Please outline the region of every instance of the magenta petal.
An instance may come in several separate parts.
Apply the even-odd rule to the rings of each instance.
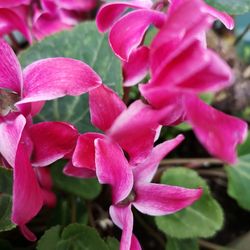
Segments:
[[[135,183],[150,183],[155,174],[157,170],[159,164],[162,159],[177,146],[183,141],[184,137],[183,135],[178,135],[177,137],[171,140],[166,141],[160,144],[153,148],[152,152],[149,155],[145,160],[145,161],[138,165],[133,168],[134,178]]]
[[[85,133],[79,136],[77,142],[72,158],[72,162],[75,167],[80,168],[85,168],[95,172],[96,167],[95,164],[95,150],[94,141],[99,138],[100,139],[104,139],[105,135],[98,133],[94,133],[88,132],[90,133]]]
[[[133,163],[139,162],[144,160],[147,155],[149,154],[153,147],[154,141],[159,124],[158,122],[160,118],[157,111],[153,110],[150,106],[145,104],[140,101],[136,101],[130,105],[128,109],[122,113],[115,121],[109,131],[107,131],[107,135],[108,135],[119,144],[126,153],[128,153],[130,162]]]
[[[114,204],[115,204],[125,199],[130,193],[132,189],[133,185],[133,174],[131,169],[123,153],[121,148],[115,143],[111,141],[102,139],[98,139],[95,141],[96,153],[96,158],[95,156],[96,164],[96,174],[98,179],[101,184],[107,184],[111,185],[112,189],[112,199]]]
[[[24,74],[23,99],[19,103],[25,103],[32,102],[55,99],[66,95],[77,96],[89,91],[94,88],[101,84],[101,80],[99,76],[86,64],[78,60],[67,58],[50,58],[46,59],[40,60],[33,63],[24,69]]]
[[[28,4],[32,1],[30,0],[0,0],[0,8],[8,8],[18,6],[22,4]]]
[[[185,100],[186,107],[187,111],[187,121],[191,124],[196,135],[200,141],[205,147],[209,153],[218,157],[226,162],[231,163],[231,164],[236,162],[237,155],[236,150],[237,144],[242,143],[246,137],[247,133],[247,124],[243,121],[239,119],[225,114],[219,111],[208,105],[195,96],[187,96]]]
[[[43,122],[34,125],[30,128],[29,133],[34,146],[32,158],[32,162],[33,166],[46,166],[56,161],[57,160],[62,158],[69,153],[73,151],[78,137],[78,132],[73,126],[63,122]]]
[[[32,241],[36,241],[37,239],[37,238],[34,233],[30,231],[28,227],[26,225],[23,225],[19,226],[21,232],[27,240]]]
[[[63,172],[64,174],[69,176],[81,178],[91,178],[96,177],[95,171],[92,170],[87,168],[80,168],[76,167],[71,163],[73,162],[70,162],[64,167]]]
[[[15,30],[16,30],[23,34],[23,35],[30,43],[32,42],[31,33],[30,33],[28,24],[25,23],[25,19],[24,21],[18,14],[13,11],[9,9],[1,9],[0,7],[0,24],[1,22],[0,31],[0,35],[1,37],[6,34],[10,33]]]
[[[145,184],[139,183],[135,188],[136,198],[133,204],[140,212],[154,216],[166,215],[169,214],[174,213],[190,205],[198,199],[199,199],[202,194],[202,189],[190,189],[176,186],[172,186],[160,184]]]
[[[165,20],[165,14],[157,11],[146,9],[140,9],[142,10],[137,10],[129,13],[117,21],[112,28],[110,32],[109,38],[110,44],[114,52],[121,60],[128,61],[130,55],[133,50],[134,49],[139,46],[141,42],[146,31],[151,24],[157,27],[161,27]]]
[[[0,88],[4,88],[17,92],[19,95],[21,92],[22,76],[22,72],[21,67],[17,58],[15,54],[9,45],[4,40],[0,40]]]
[[[93,9],[96,5],[97,4],[97,0],[88,0],[80,1],[64,0],[60,0],[62,1],[58,2],[59,7],[64,9],[80,11],[89,11]]]
[[[3,117],[0,121],[0,139],[1,137],[0,144],[0,152],[7,162],[14,168],[14,164],[16,156],[17,150],[23,131],[26,124],[26,120],[24,116],[22,115],[18,115],[20,116],[9,118],[3,119]]]
[[[18,225],[23,226],[33,218],[40,210],[43,204],[43,194],[41,188],[40,188],[35,174],[29,161],[28,154],[25,147],[25,145],[22,141],[19,145],[16,156],[14,169],[13,194],[12,219],[13,222]]]
[[[104,85],[100,85],[99,87],[94,89],[89,92],[89,102],[91,119],[91,123],[98,128],[103,131],[105,131],[109,129],[113,123],[115,119],[119,116],[122,111],[126,109],[126,105],[125,104],[115,92],[111,89]]]
[[[132,52],[127,62],[123,62],[123,70],[124,84],[123,84],[125,87],[132,86],[136,84],[142,80],[147,74],[149,66],[149,48],[145,46],[142,46]]]
[[[122,229],[122,235],[120,243],[120,250],[141,250],[141,247],[137,239],[133,234],[133,215],[131,209],[131,205],[127,205],[129,206],[111,206],[109,211],[112,220],[118,227]]]
[[[100,32],[104,32],[108,30],[115,22],[121,15],[125,10],[127,8],[149,8],[153,5],[152,4],[151,0],[136,0],[132,1],[117,1],[113,3],[108,3],[102,6],[99,11],[96,18],[96,23],[98,28]]]

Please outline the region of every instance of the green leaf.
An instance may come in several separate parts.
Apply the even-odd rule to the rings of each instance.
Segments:
[[[102,35],[98,32],[94,22],[84,22],[70,31],[64,31],[44,39],[44,40],[35,44],[20,54],[19,58],[22,66],[24,67],[39,59],[51,57],[68,57],[84,61],[86,63],[92,67],[101,77],[104,83],[113,89],[122,96],[122,76],[120,62],[111,50],[108,41],[107,35]],[[47,102],[41,113],[37,117],[37,121],[44,121],[57,120],[70,122],[78,128],[80,132],[93,131],[95,130],[90,123],[89,119],[88,104],[88,99],[87,94],[77,97],[66,97]]]
[[[240,157],[237,164],[233,166],[229,166],[225,167],[228,177],[228,190],[227,188],[228,195],[235,199],[240,206],[245,209],[250,211],[250,154]]]
[[[11,222],[12,199],[11,195],[12,193],[12,172],[6,169],[0,167],[0,216],[0,232],[3,231],[8,231],[16,227],[16,225]]]
[[[8,231],[16,227],[16,225],[12,223],[10,218],[11,218],[12,200],[10,195],[6,194],[1,194],[0,197],[0,232],[4,231]]]
[[[72,224],[68,226],[63,230],[63,231],[61,240],[58,242],[56,250],[69,250],[67,249],[74,250],[109,250],[107,246],[104,241],[104,240],[101,239],[96,230],[87,226],[79,224]]]
[[[53,179],[54,186],[64,191],[75,195],[85,199],[92,199],[96,198],[99,194],[101,190],[101,186],[96,179],[83,179],[71,177],[64,175],[62,171],[62,165],[65,164],[61,162],[53,165],[55,166],[51,167],[51,172]]]
[[[245,155],[250,154],[250,134],[249,132],[247,138],[244,143],[238,146],[238,155],[241,156]]]
[[[57,244],[60,239],[60,231],[61,229],[59,225],[55,226],[50,228],[51,229],[46,230],[44,234],[40,239],[38,242],[37,249],[37,250],[41,250],[56,249]]]
[[[223,213],[222,209],[216,200],[212,196],[210,192],[209,188],[205,181],[194,171],[190,169],[183,168],[177,167],[179,168],[168,169],[163,175],[161,181],[163,184],[182,186],[188,188],[194,188],[203,187],[203,194],[200,200],[196,201],[193,205],[182,210],[172,215],[157,217],[155,218],[158,228],[168,235],[175,238],[181,239],[199,237],[211,237],[221,228],[223,224]]]
[[[198,242],[197,239],[189,239],[181,240],[169,237],[168,236],[167,247],[166,245],[166,250],[199,250]]]
[[[233,0],[206,0],[207,3],[212,6],[218,9],[219,10],[224,11],[230,14],[237,15],[239,15],[250,11],[250,0],[239,0],[241,1]]]
[[[107,237],[106,242],[109,249],[110,250],[119,250],[119,244],[120,246],[119,242],[116,238],[112,237]]]

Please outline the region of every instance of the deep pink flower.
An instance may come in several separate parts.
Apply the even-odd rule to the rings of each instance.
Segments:
[[[35,237],[27,228],[25,224],[37,214],[44,202],[44,193],[41,189],[31,165],[30,160],[33,148],[33,145],[29,135],[29,129],[32,124],[31,116],[39,111],[42,107],[45,100],[49,100],[68,95],[79,95],[88,91],[96,87],[101,84],[101,79],[91,68],[82,62],[76,60],[64,58],[53,58],[37,61],[25,68],[23,72],[15,54],[6,42],[0,40],[0,94],[1,98],[0,109],[0,154],[13,169],[14,173],[13,196],[12,221],[20,226],[20,228],[26,237],[33,240]],[[58,126],[53,125],[54,129],[59,129]],[[39,137],[43,136],[40,130]],[[62,135],[65,130],[60,130]]]
[[[134,166],[129,164],[121,148],[116,143],[106,139],[98,139],[95,141],[96,151],[96,171],[99,182],[103,184],[107,184],[111,185],[112,191],[112,198],[113,204],[110,208],[110,215],[115,224],[123,230],[120,249],[126,250],[135,249],[141,249],[139,242],[132,233],[133,229],[133,217],[131,209],[132,205],[142,213],[156,216],[174,213],[190,205],[200,197],[202,193],[202,189],[190,189],[179,187],[150,183],[162,158],[183,140],[183,136],[179,136],[174,139],[158,145],[152,151],[141,163]]]

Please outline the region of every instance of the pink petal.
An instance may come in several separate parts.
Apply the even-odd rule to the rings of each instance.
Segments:
[[[132,86],[136,84],[142,80],[147,74],[149,66],[149,48],[145,46],[142,46],[132,52],[127,62],[123,62],[123,74],[124,82],[123,86],[127,87]]]
[[[45,101],[37,101],[39,102],[35,102],[31,103],[31,112],[30,112],[32,116],[34,116],[38,114],[42,109],[44,107]]]
[[[45,37],[61,31],[72,27],[67,24],[63,23],[58,14],[59,13],[51,12],[53,13],[47,12],[42,12],[39,10],[34,10],[36,11],[40,11],[34,15],[36,15],[36,17],[33,23],[32,30],[34,35],[37,40],[41,40]]]
[[[133,215],[131,209],[131,205],[127,205],[129,206],[111,206],[109,211],[112,220],[118,227],[122,229],[122,237],[120,243],[120,250],[141,250],[141,247],[137,239],[133,234]]]
[[[78,137],[78,132],[73,126],[63,122],[44,122],[33,125],[30,129],[29,133],[34,146],[32,158],[32,162],[33,166],[47,166],[57,160],[62,158],[69,153],[73,151]]]
[[[108,3],[102,6],[99,11],[96,18],[96,23],[98,28],[100,32],[104,32],[108,30],[119,18],[124,11],[128,8],[149,8],[153,5],[152,4],[151,0],[136,0],[132,1],[128,1],[130,2],[122,1],[117,1],[112,3]]]
[[[15,54],[9,45],[4,40],[0,40],[0,88],[5,88],[14,91],[19,94],[20,94],[21,90],[22,78],[22,72],[21,67],[19,63]]]
[[[94,133],[88,132],[90,133],[86,133],[79,136],[77,142],[72,158],[72,162],[75,168],[83,168],[88,169],[95,172],[96,167],[95,160],[95,150],[94,141],[99,138],[100,139],[104,139],[105,135],[98,133]]]
[[[45,189],[50,190],[52,189],[53,183],[52,178],[50,173],[50,169],[46,167],[38,167],[40,168],[36,167],[38,168],[34,168],[34,173],[35,171],[38,180],[41,187]]]
[[[81,11],[91,11],[97,4],[97,0],[87,0],[81,1],[81,0],[76,1],[68,0],[60,0],[62,1],[58,2],[58,6],[61,8],[72,10]]]
[[[171,140],[166,141],[160,144],[153,148],[152,152],[149,155],[145,160],[145,161],[141,163],[133,168],[134,177],[134,181],[138,184],[139,183],[150,183],[155,174],[157,170],[159,164],[161,160],[184,140],[184,136],[182,135],[178,135],[177,137]]]
[[[187,118],[189,123],[191,124],[196,135],[200,141],[205,147],[209,153],[218,157],[226,162],[231,163],[235,163],[237,155],[236,150],[237,144],[242,143],[246,137],[247,133],[247,124],[243,121],[239,119],[225,114],[219,111],[208,105],[200,100],[195,96],[187,96],[185,100],[186,107],[187,111]]]
[[[12,216],[12,220],[15,224],[20,225],[21,228],[26,229],[25,224],[31,220],[40,210],[43,204],[43,194],[40,188],[33,170],[29,160],[27,151],[23,142],[21,142],[18,147],[17,154],[15,159],[13,189],[13,197]],[[33,235],[26,234],[24,235],[29,237]]]
[[[101,84],[101,80],[99,76],[86,64],[78,60],[67,58],[50,58],[46,59],[40,60],[33,63],[24,69],[24,76],[23,99],[16,104],[55,99],[66,95],[77,96],[89,91],[94,88]]]
[[[0,0],[0,8],[8,8],[17,6],[23,4],[28,4],[32,1],[30,0]]]
[[[31,44],[32,41],[31,34],[29,30],[28,24],[26,24],[24,20],[18,15],[13,11],[9,9],[0,8],[0,24],[1,22],[0,29],[0,34],[1,38],[2,36],[7,34],[10,33],[15,30],[20,32]]]
[[[96,177],[95,171],[92,170],[87,168],[80,168],[76,167],[70,162],[64,167],[63,172],[64,174],[69,176],[81,178],[91,178]]]
[[[121,60],[128,61],[130,55],[133,50],[139,46],[143,38],[146,31],[150,25],[154,25],[158,28],[162,26],[165,20],[165,14],[157,11],[146,9],[140,9],[142,10],[137,10],[129,13],[117,21],[112,28],[110,32],[109,41],[112,48],[114,52]]]
[[[128,109],[122,113],[115,121],[109,131],[107,131],[107,135],[109,136],[120,145],[125,152],[128,153],[130,162],[133,163],[139,162],[145,159],[145,157],[149,154],[153,147],[154,140],[159,123],[158,123],[160,119],[159,114],[148,105],[144,104],[141,101],[137,101],[130,105]]]
[[[136,198],[133,204],[140,212],[154,216],[166,215],[174,213],[190,205],[202,196],[202,189],[189,189],[181,187],[165,185],[161,184],[143,184],[139,183],[135,188]]]
[[[37,239],[37,238],[34,233],[30,231],[28,227],[26,225],[23,225],[19,226],[21,232],[27,240],[32,241],[36,241]]]
[[[115,143],[111,141],[102,139],[98,139],[95,141],[96,153],[95,159],[96,161],[96,174],[98,179],[101,184],[107,184],[111,185],[112,189],[112,199],[114,204],[115,204],[125,199],[130,193],[132,189],[133,185],[133,176],[132,171],[120,147]]]
[[[0,118],[0,152],[7,162],[14,168],[14,164],[16,156],[17,150],[23,131],[26,124],[26,120],[24,116],[22,115],[17,116],[15,115],[10,114],[10,115],[4,118]]]
[[[120,115],[120,113],[126,109],[126,105],[125,104],[115,92],[111,89],[104,85],[100,85],[99,87],[94,89],[89,92],[89,102],[91,121],[92,124],[101,130],[104,131],[108,130],[111,126],[116,118]]]

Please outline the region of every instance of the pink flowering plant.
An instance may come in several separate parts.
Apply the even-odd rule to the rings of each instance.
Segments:
[[[249,82],[249,66],[239,58],[235,49],[237,43],[242,45],[246,31],[236,37],[238,31],[235,27],[235,15],[250,11],[250,7],[246,0],[241,4],[219,0],[129,0],[125,1],[69,0],[0,0],[0,211],[0,249],[62,249],[121,250],[160,249],[174,250],[221,249],[225,246],[231,244],[229,249],[240,249],[238,237],[250,230],[249,225],[243,225],[249,218],[250,205],[249,192],[250,156],[247,117],[239,113],[230,112],[220,104],[220,100],[237,86],[242,78]],[[241,232],[231,230],[242,222]]]

